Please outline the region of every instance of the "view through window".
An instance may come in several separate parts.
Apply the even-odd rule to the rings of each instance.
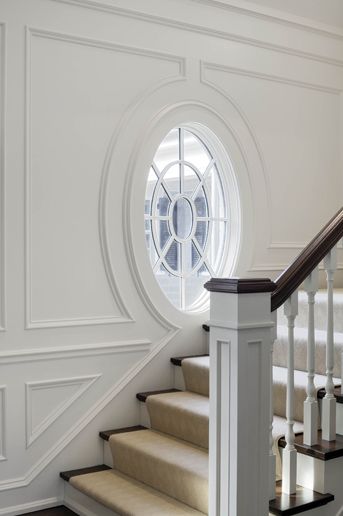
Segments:
[[[170,131],[160,145],[154,157],[149,173],[145,199],[145,224],[146,242],[152,267],[160,287],[171,302],[180,310],[195,310],[201,306],[201,300],[205,295],[203,284],[212,276],[216,276],[221,267],[225,252],[225,245],[228,235],[228,204],[223,186],[221,165],[218,159],[211,150],[209,142],[190,128],[178,127]]]

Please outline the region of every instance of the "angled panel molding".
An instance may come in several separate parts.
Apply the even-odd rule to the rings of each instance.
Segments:
[[[65,448],[116,396],[144,369],[144,367],[178,334],[178,329],[167,333],[153,348],[118,381],[114,384],[111,387],[65,434],[61,436],[59,440],[48,450],[39,459],[23,476],[6,480],[0,481],[0,492],[28,486]],[[148,342],[145,339],[144,343]]]
[[[101,374],[73,377],[30,382],[25,383],[26,395],[26,448],[30,447],[35,440],[44,432],[86,391],[103,375]],[[33,419],[33,414],[35,401],[34,399],[36,391],[44,391],[54,389],[68,388],[69,386],[74,392],[66,397],[62,392],[62,400],[54,407],[35,425]]]
[[[185,59],[179,56],[137,47],[126,46],[106,41],[98,40],[71,34],[61,33],[26,26],[26,103],[25,110],[26,114],[25,141],[25,210],[26,218],[25,236],[25,276],[26,294],[25,298],[26,324],[26,329],[37,329],[106,324],[125,323],[135,322],[119,291],[113,270],[109,266],[109,262],[102,245],[101,248],[102,258],[107,279],[111,292],[120,314],[115,316],[92,316],[76,318],[51,319],[37,320],[32,318],[32,289],[31,266],[31,243],[32,239],[31,222],[31,186],[32,182],[31,157],[31,43],[32,37],[54,40],[82,46],[91,47],[150,58],[175,63],[178,68],[177,77],[185,77]],[[105,231],[100,216],[99,231],[101,240]],[[166,77],[162,82],[167,81]]]
[[[6,385],[0,385],[0,461],[7,460],[6,453]]]
[[[53,0],[56,2],[77,6],[98,11],[149,22],[195,33],[202,34],[251,46],[258,47],[263,49],[314,61],[340,67],[343,67],[343,60],[332,58],[320,54],[305,51],[288,46],[271,43],[264,40],[244,36],[227,31],[219,30],[209,27],[183,21],[125,8],[110,4],[100,0]],[[333,33],[324,30],[325,34],[340,39],[343,37],[339,34]]]
[[[0,21],[0,331],[5,330],[6,322],[6,315],[5,304],[6,300],[5,267],[5,186],[5,162],[6,164],[5,151],[6,97],[7,68],[6,65],[6,24]]]

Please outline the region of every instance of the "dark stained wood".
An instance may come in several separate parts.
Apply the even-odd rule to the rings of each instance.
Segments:
[[[213,278],[204,285],[207,290],[212,292],[235,293],[248,293],[269,292],[273,292],[277,286],[270,279],[264,278]]]
[[[52,508],[23,514],[22,516],[78,516],[77,513],[76,513],[64,506],[59,506]]]
[[[179,389],[171,388],[173,389],[158,390],[154,391],[150,391],[138,393],[137,392],[136,397],[139,401],[144,402],[145,402],[148,396],[160,394],[175,392],[180,392],[180,390]]]
[[[98,465],[90,467],[72,470],[61,472],[60,473],[60,477],[64,480],[69,482],[70,478],[74,476],[84,475],[85,474],[98,472],[106,470],[111,469],[109,466],[102,464],[103,465]]]
[[[116,429],[103,431],[99,432],[100,439],[101,438],[105,440],[108,441],[111,435],[136,431],[145,430],[146,430],[146,427],[139,425],[135,426],[134,426]]]
[[[322,439],[322,434],[320,430],[318,433],[318,444],[316,445],[310,446],[303,444],[303,434],[300,434],[295,437],[295,446],[298,452],[324,461],[331,460],[343,456],[343,435],[336,434],[336,441],[327,441]],[[283,448],[287,445],[284,438],[279,440],[279,446]]]
[[[295,495],[286,495],[281,492],[282,485],[281,481],[276,483],[276,498],[269,502],[269,510],[271,514],[286,516],[294,515],[325,505],[334,500],[334,496],[330,493],[322,494],[316,492],[299,486],[297,486]]]
[[[343,236],[343,208],[341,208],[326,225],[312,240],[285,271],[275,280],[276,288],[272,294],[271,309],[273,311],[280,307],[301,284],[313,270]]]
[[[176,357],[172,357],[170,360],[173,365],[177,366],[181,366],[183,360],[187,358],[194,358],[203,357],[207,357],[210,355],[206,354],[200,354],[198,355],[193,355]]]
[[[337,403],[343,403],[343,395],[341,392],[341,386],[336,386],[334,390],[334,394],[336,398]],[[318,397],[320,399],[324,398],[326,393],[325,388],[318,390],[317,398]]]

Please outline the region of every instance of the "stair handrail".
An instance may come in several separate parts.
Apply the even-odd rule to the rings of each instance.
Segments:
[[[285,302],[317,266],[338,242],[343,236],[343,206],[330,220],[323,228],[299,254],[295,259],[281,274],[275,281],[276,287],[271,296],[271,311],[273,312],[285,303]]]

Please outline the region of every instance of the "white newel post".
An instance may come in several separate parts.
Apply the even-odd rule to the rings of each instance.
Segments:
[[[304,283],[304,289],[307,293],[308,299],[308,334],[307,357],[307,368],[308,374],[307,393],[307,397],[304,403],[304,434],[303,443],[310,446],[318,444],[318,406],[316,389],[314,384],[315,368],[315,327],[314,314],[315,296],[319,287],[319,281],[318,268],[315,268],[312,272],[306,279]]]
[[[334,329],[333,306],[333,282],[334,276],[337,266],[337,251],[335,246],[324,259],[324,267],[326,271],[327,279],[327,333],[326,356],[326,394],[322,401],[322,438],[325,440],[331,441],[336,439],[336,400],[334,394],[333,372],[334,364]]]
[[[209,456],[209,516],[267,516],[269,512],[269,479],[270,373],[271,330],[274,325],[271,316],[271,293],[275,288],[275,284],[267,279],[212,279],[205,286],[211,293],[210,334],[210,401]]]

